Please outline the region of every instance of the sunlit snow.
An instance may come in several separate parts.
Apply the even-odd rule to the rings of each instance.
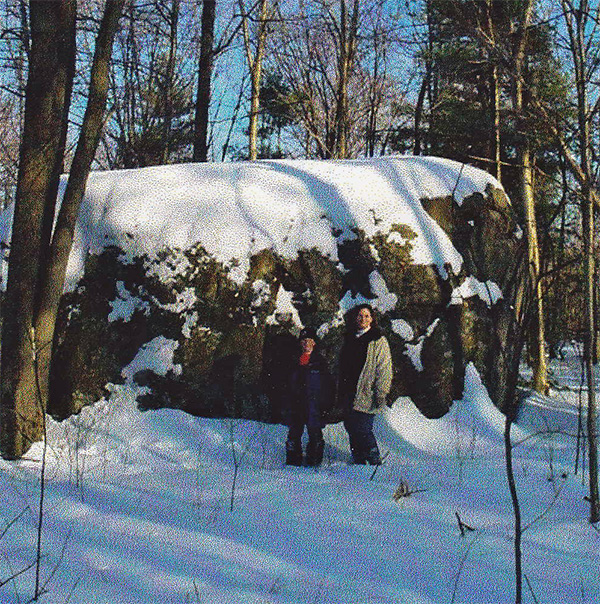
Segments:
[[[404,398],[375,423],[385,460],[383,467],[351,466],[347,439],[341,424],[327,426],[325,461],[319,470],[284,467],[285,427],[248,421],[195,418],[174,410],[140,412],[135,405],[136,386],[110,386],[110,396],[61,424],[49,420],[47,481],[44,507],[41,576],[47,591],[40,602],[160,604],[257,602],[282,604],[321,603],[368,604],[427,603],[494,604],[513,601],[514,588],[512,539],[513,519],[504,463],[503,417],[491,403],[474,368],[469,365],[464,396],[443,419],[427,420]],[[565,362],[553,365],[554,377],[567,388],[549,398],[537,397],[526,403],[513,434],[517,487],[527,530],[523,535],[524,571],[538,602],[591,603],[599,592],[598,557],[599,534],[589,525],[583,475],[574,475],[578,393],[569,385],[579,372],[579,359],[571,353]],[[35,560],[41,443],[19,462],[0,462],[2,536],[0,540],[0,601],[4,604],[27,602],[34,594],[34,568],[13,577]],[[171,342],[164,340],[145,347],[135,362],[136,369],[152,367],[159,374],[173,369]],[[457,517],[473,529],[461,537]],[[401,484],[408,496],[397,496]]]
[[[41,603],[100,604],[497,604],[514,601],[513,513],[505,472],[502,414],[492,404],[473,365],[467,367],[464,395],[441,420],[428,420],[419,413],[409,399],[399,399],[375,424],[385,461],[383,467],[351,466],[348,440],[342,424],[326,426],[324,464],[317,470],[284,466],[286,427],[242,420],[197,418],[176,410],[138,411],[135,400],[141,389],[131,379],[137,371],[149,369],[160,375],[182,370],[173,360],[179,342],[160,336],[146,343],[123,372],[124,385],[107,384],[107,397],[61,423],[48,419],[47,460],[40,568]],[[463,261],[443,231],[424,211],[419,200],[453,194],[457,201],[496,182],[482,172],[445,159],[402,157],[347,162],[269,161],[238,164],[194,164],[92,174],[70,261],[68,288],[80,279],[85,256],[117,243],[130,258],[142,253],[153,259],[163,247],[184,249],[198,244],[231,268],[238,281],[246,278],[250,255],[268,247],[288,258],[304,247],[315,247],[335,261],[338,239],[353,237],[352,227],[362,228],[368,236],[402,223],[415,231],[413,262],[436,265],[442,276],[448,264],[457,275]],[[599,532],[589,525],[586,478],[580,461],[575,475],[580,383],[580,347],[565,347],[565,360],[551,364],[556,387],[549,396],[527,398],[513,430],[516,481],[524,521],[523,556],[527,602],[573,604],[594,602],[600,592]],[[42,443],[36,443],[20,462],[0,461],[0,603],[25,604],[34,596]],[[453,292],[458,299],[477,295],[492,306],[501,294],[496,285],[468,279]],[[121,284],[109,318],[125,321],[144,305]],[[386,312],[398,302],[375,270],[370,277],[375,306]],[[272,320],[283,315],[301,327],[290,292],[280,287]],[[184,290],[173,304],[186,318],[184,331],[195,325],[194,291]],[[169,268],[158,264],[148,268],[167,282],[188,265],[183,254]],[[331,323],[321,325],[320,334],[342,321],[343,312],[362,300],[347,293]],[[391,327],[407,341],[416,337],[409,323],[397,317]],[[259,280],[252,286],[257,307],[269,296],[268,285]],[[407,347],[418,368],[423,337]],[[3,239],[8,240],[9,213],[0,214]],[[461,535],[458,518],[473,529]]]
[[[241,282],[246,278],[250,256],[268,247],[285,257],[295,257],[299,249],[315,247],[331,259],[337,260],[337,240],[356,236],[352,229],[359,228],[368,236],[387,231],[394,224],[408,225],[418,236],[412,242],[412,261],[418,264],[435,264],[443,276],[448,264],[457,275],[463,260],[444,232],[422,207],[420,199],[453,195],[458,203],[475,191],[485,191],[487,185],[500,187],[495,179],[481,170],[446,159],[400,156],[346,161],[278,160],[217,164],[186,164],[94,173],[90,175],[69,265],[67,288],[73,288],[81,276],[87,252],[97,253],[107,245],[116,244],[124,249],[128,258],[143,254],[153,257],[165,247],[185,249],[200,242],[212,256],[231,267],[230,276]]]

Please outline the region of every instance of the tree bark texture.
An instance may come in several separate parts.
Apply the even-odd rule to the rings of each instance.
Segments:
[[[527,130],[526,109],[524,97],[524,84],[527,40],[533,9],[533,0],[527,0],[523,7],[519,22],[515,24],[517,31],[513,53],[513,68],[514,72],[513,89],[513,109],[517,120],[519,141],[517,150],[520,188],[528,247],[528,262],[530,274],[530,281],[534,297],[534,331],[532,335],[533,347],[533,387],[537,392],[546,393],[548,389],[547,367],[545,351],[544,306],[536,215],[534,188],[534,169],[531,145]]]
[[[425,70],[419,92],[415,109],[414,126],[414,141],[413,154],[417,156],[421,154],[423,149],[422,138],[422,128],[421,126],[426,94],[431,76],[431,66],[430,61],[426,61]]]
[[[258,122],[260,107],[260,90],[262,74],[262,66],[268,28],[268,16],[269,0],[259,0],[258,9],[259,14],[257,20],[256,48],[253,53],[249,24],[249,15],[245,11],[242,0],[238,0],[242,16],[242,29],[247,60],[250,72],[251,86],[251,102],[249,120],[249,160],[256,160],[258,156],[257,144],[258,132]]]
[[[163,134],[163,145],[161,163],[166,164],[168,163],[171,151],[171,147],[173,120],[173,97],[175,78],[175,67],[177,51],[177,41],[180,10],[180,4],[181,0],[173,0],[171,10],[169,17],[169,50],[167,62],[167,66],[164,83],[164,113],[162,126]]]
[[[36,391],[31,334],[38,308],[40,271],[47,253],[64,153],[68,114],[75,64],[76,0],[57,2],[31,0],[30,5],[31,46],[26,96],[25,119],[16,192],[8,278],[2,333],[2,379],[0,397],[0,449],[5,458],[19,457],[41,434],[43,409]]]
[[[569,0],[562,1],[573,60],[576,81],[580,166],[585,178],[582,187],[581,206],[584,249],[584,268],[585,280],[584,289],[585,319],[584,358],[588,393],[587,420],[589,467],[590,515],[590,522],[595,523],[600,522],[600,496],[598,482],[598,414],[595,393],[594,361],[595,351],[595,254],[594,237],[595,233],[594,198],[591,184],[594,179],[591,158],[591,140],[590,123],[591,115],[588,105],[588,91],[589,79],[586,73],[588,63],[587,56],[586,26],[589,15],[589,8],[587,0],[580,0],[577,6]]]
[[[44,398],[48,400],[48,388],[55,327],[62,293],[64,286],[66,271],[77,219],[87,180],[102,131],[109,87],[109,73],[114,39],[122,12],[125,0],[110,0],[107,4],[97,37],[91,75],[87,106],[65,192],[58,216],[48,256],[49,260],[45,265],[45,271],[42,276],[41,301],[35,324],[38,337],[40,384]]]
[[[202,13],[200,58],[198,68],[198,83],[195,113],[193,158],[194,162],[204,162],[208,161],[209,135],[209,111],[211,96],[211,85],[214,55],[214,28],[216,13],[216,0],[204,0]]]
[[[114,37],[125,0],[109,0],[107,4],[96,42],[87,107],[67,186],[52,237],[51,227],[55,220],[58,183],[63,160],[70,95],[74,73],[75,41],[75,2],[31,2],[32,46],[28,87],[25,131],[33,130],[33,135],[24,135],[12,238],[2,346],[1,451],[5,457],[19,457],[41,435],[43,414],[48,404],[48,389],[55,325],[77,218],[87,179],[103,126],[109,80],[108,73]],[[53,51],[58,58],[55,70],[48,67],[48,57]],[[39,149],[40,132],[49,142]],[[53,90],[52,103],[44,98]],[[43,111],[47,103],[54,109]],[[35,349],[37,353],[36,363],[32,355]],[[60,74],[60,84],[53,84]]]
[[[491,122],[492,126],[490,134],[490,159],[492,160],[494,168],[494,175],[499,182],[501,182],[502,171],[501,170],[501,124],[500,119],[501,91],[499,67],[491,49],[495,49],[497,41],[496,30],[493,15],[493,0],[486,0],[486,35],[489,41],[488,44],[487,58],[489,65]]]
[[[338,73],[338,84],[336,110],[335,117],[336,131],[335,158],[344,159],[348,157],[348,143],[347,145],[349,123],[348,108],[348,90],[350,76],[354,61],[358,23],[359,1],[354,0],[351,14],[349,16],[345,0],[340,0],[339,46]]]
[[[506,471],[513,510],[514,522],[514,536],[513,540],[514,558],[515,584],[515,604],[521,604],[522,600],[522,580],[523,576],[522,567],[522,518],[514,474],[511,435],[512,420],[508,416],[505,421],[504,438]]]

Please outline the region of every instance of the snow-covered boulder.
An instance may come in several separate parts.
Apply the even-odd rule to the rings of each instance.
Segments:
[[[140,402],[147,407],[170,405],[208,416],[234,415],[277,422],[280,397],[285,395],[282,382],[298,330],[304,325],[318,329],[326,357],[335,373],[346,311],[362,301],[370,302],[378,312],[381,326],[390,341],[395,363],[394,397],[406,394],[429,418],[443,415],[462,390],[465,364],[473,360],[493,399],[501,405],[506,371],[505,344],[512,322],[511,305],[514,269],[520,243],[509,202],[496,181],[482,170],[439,158],[395,157],[346,161],[266,161],[219,164],[187,164],[91,174],[69,265],[53,391],[53,412],[65,416],[100,397],[108,383],[128,379],[148,387]],[[329,420],[339,420],[339,409]]]

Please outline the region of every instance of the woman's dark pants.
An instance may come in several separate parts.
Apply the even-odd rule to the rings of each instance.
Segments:
[[[352,409],[347,411],[344,420],[344,424],[349,436],[350,446],[354,462],[358,464],[363,464],[368,463],[372,465],[377,465],[381,464],[381,459],[378,445],[373,432],[373,426],[375,415],[358,411]]]

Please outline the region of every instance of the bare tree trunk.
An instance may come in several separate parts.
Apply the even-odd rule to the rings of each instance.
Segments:
[[[590,522],[595,523],[600,522],[600,497],[598,481],[598,414],[595,396],[594,361],[594,337],[595,331],[594,308],[595,297],[594,293],[595,283],[594,278],[595,270],[594,247],[594,212],[592,199],[589,190],[584,192],[582,213],[583,217],[584,252],[585,258],[584,266],[585,270],[585,317],[586,321],[584,349],[588,395],[587,426],[588,436],[590,507]]]
[[[431,109],[431,88],[433,69],[433,50],[434,38],[432,12],[430,4],[430,0],[427,0],[426,5],[427,30],[426,47],[424,48],[425,60],[425,71],[419,92],[415,109],[414,143],[413,152],[414,155],[421,155],[424,151],[422,127],[421,128],[426,98],[430,103],[430,111]],[[430,116],[430,131],[432,116]]]
[[[595,230],[594,203],[590,184],[582,189],[582,220],[584,245],[585,297],[585,342],[584,351],[588,392],[588,415],[587,419],[589,458],[590,522],[595,523],[600,522],[600,498],[598,480],[598,414],[595,396],[594,362],[595,316],[595,248],[594,244]],[[587,83],[585,79],[585,17],[588,13],[587,0],[582,0],[578,14],[577,35],[577,51],[580,66],[577,73],[578,106],[581,164],[588,178],[588,184],[592,181],[590,122],[588,118]]]
[[[562,0],[565,18],[575,70],[577,95],[579,152],[581,169],[585,177],[582,187],[582,224],[584,247],[584,263],[585,283],[584,287],[585,321],[584,356],[588,394],[587,421],[588,439],[590,506],[590,522],[595,523],[600,521],[600,498],[598,482],[598,414],[595,396],[594,362],[595,350],[595,299],[594,198],[591,184],[594,177],[591,162],[591,144],[590,125],[591,113],[588,106],[588,90],[589,80],[586,73],[588,63],[586,33],[587,24],[589,17],[589,6],[587,0],[580,0],[577,6],[570,0]]]
[[[494,49],[496,44],[496,30],[493,15],[493,0],[486,0],[487,34],[489,40],[488,57],[488,61],[490,65],[491,110],[491,117],[492,129],[490,137],[490,159],[492,159],[495,168],[494,173],[497,180],[501,183],[501,146],[500,115],[501,95],[499,69],[497,62],[490,49]]]
[[[2,455],[18,458],[41,435],[43,415],[48,403],[48,386],[54,331],[74,229],[89,170],[99,141],[108,90],[108,71],[113,41],[124,0],[110,0],[107,4],[97,39],[87,108],[67,187],[52,239],[44,219],[53,224],[56,210],[58,180],[62,165],[70,94],[74,73],[75,41],[75,2],[31,2],[32,47],[28,85],[25,130],[19,176],[20,187],[16,199],[7,294],[10,305],[4,319],[2,367]],[[48,67],[48,56],[55,58],[54,69]],[[40,132],[44,134],[44,139],[39,141]]]
[[[2,337],[2,374],[0,404],[0,450],[5,457],[13,458],[21,456],[41,434],[42,420],[36,389],[31,337],[39,302],[39,270],[46,253],[52,224],[65,146],[68,114],[75,64],[75,37],[76,1],[46,2],[42,0],[31,0],[30,5],[31,45],[26,97],[25,118],[17,186]]]
[[[534,330],[532,341],[532,353],[534,365],[533,370],[533,388],[538,392],[546,394],[548,390],[546,351],[544,297],[537,231],[534,190],[534,168],[529,144],[526,143],[519,156],[520,167],[521,193],[522,202],[524,207],[525,220],[528,248],[528,257],[531,285],[534,289],[534,320],[533,324]]]
[[[506,470],[513,510],[514,522],[514,538],[513,542],[514,552],[515,588],[515,604],[521,604],[522,600],[522,580],[523,576],[522,567],[522,549],[521,545],[522,537],[522,519],[515,478],[514,474],[513,463],[511,435],[512,420],[508,415],[505,421],[504,437]]]
[[[421,155],[422,151],[422,136],[421,125],[427,89],[428,89],[431,75],[431,66],[429,61],[426,62],[426,71],[423,77],[415,109],[414,136],[414,142],[413,155]]]
[[[176,57],[177,53],[177,41],[180,6],[181,0],[173,0],[171,11],[169,17],[170,24],[169,45],[169,52],[167,62],[167,68],[164,83],[164,112],[162,129],[163,131],[163,145],[161,163],[164,164],[168,163],[171,150],[171,135],[173,120],[173,95]]]
[[[337,97],[335,120],[336,141],[334,154],[336,158],[343,159],[348,157],[348,86],[355,55],[359,8],[359,0],[354,0],[351,14],[349,17],[345,0],[340,0],[339,49]]]
[[[525,118],[524,85],[524,76],[527,40],[533,8],[533,0],[526,0],[517,28],[517,34],[513,57],[514,80],[513,85],[513,107],[517,120],[520,140],[517,153],[518,157],[520,189],[525,219],[525,225],[528,247],[528,260],[531,285],[534,289],[534,308],[535,318],[533,339],[533,387],[537,392],[546,393],[548,389],[547,367],[545,349],[544,306],[534,193],[534,167],[527,122]]]
[[[492,122],[493,126],[491,139],[492,145],[492,159],[494,163],[495,169],[494,175],[500,183],[502,178],[501,159],[501,132],[500,111],[501,95],[499,77],[499,70],[497,65],[491,65],[491,72],[492,102]]]
[[[594,336],[594,354],[593,363],[596,364],[599,362],[600,356],[600,326],[598,320],[598,315],[600,312],[600,287],[599,289],[598,284],[600,277],[597,262],[595,267],[596,271],[596,275],[594,279],[595,287],[595,300],[594,307],[596,311],[595,318],[594,326],[595,328],[593,336]]]
[[[589,78],[587,72],[589,46],[586,37],[587,24],[590,17],[588,0],[580,0],[577,6],[572,0],[562,0],[565,22],[569,36],[570,49],[573,60],[576,81],[577,97],[580,168],[584,178],[582,182],[582,224],[584,247],[584,261],[585,283],[584,287],[585,319],[584,354],[588,394],[587,422],[588,438],[590,506],[590,522],[595,523],[600,521],[600,497],[598,483],[598,415],[595,394],[594,364],[595,348],[595,302],[594,197],[592,186],[594,176],[591,163],[591,142],[590,127],[591,113],[588,106],[588,92]]]
[[[74,235],[75,227],[92,162],[101,137],[109,86],[109,71],[111,60],[113,43],[124,5],[126,0],[111,0],[107,3],[96,41],[86,110],[70,172],[68,182],[60,209],[44,272],[41,276],[42,292],[39,309],[35,324],[39,354],[39,377],[43,400],[48,401],[48,389],[55,327],[62,293],[64,286],[67,265]]]
[[[386,40],[379,41],[379,33],[376,28],[373,34],[373,65],[368,97],[368,107],[365,143],[365,155],[372,158],[375,154],[377,142],[378,117],[382,103],[383,97],[383,92],[382,83],[386,78]],[[349,129],[349,123],[347,125]]]
[[[208,158],[208,139],[209,111],[211,96],[211,85],[214,54],[214,28],[216,13],[216,0],[204,0],[202,13],[201,46],[198,70],[198,84],[195,114],[193,161],[198,162],[206,162]]]
[[[258,25],[258,29],[256,37],[256,47],[253,54],[252,49],[249,22],[249,15],[245,10],[243,4],[243,0],[238,0],[242,16],[242,28],[247,61],[249,67],[251,80],[251,103],[249,121],[249,160],[256,160],[258,156],[257,147],[258,122],[260,107],[260,90],[262,74],[262,65],[265,49],[266,38],[268,29],[268,0],[260,0],[258,5],[259,15],[257,19]]]

